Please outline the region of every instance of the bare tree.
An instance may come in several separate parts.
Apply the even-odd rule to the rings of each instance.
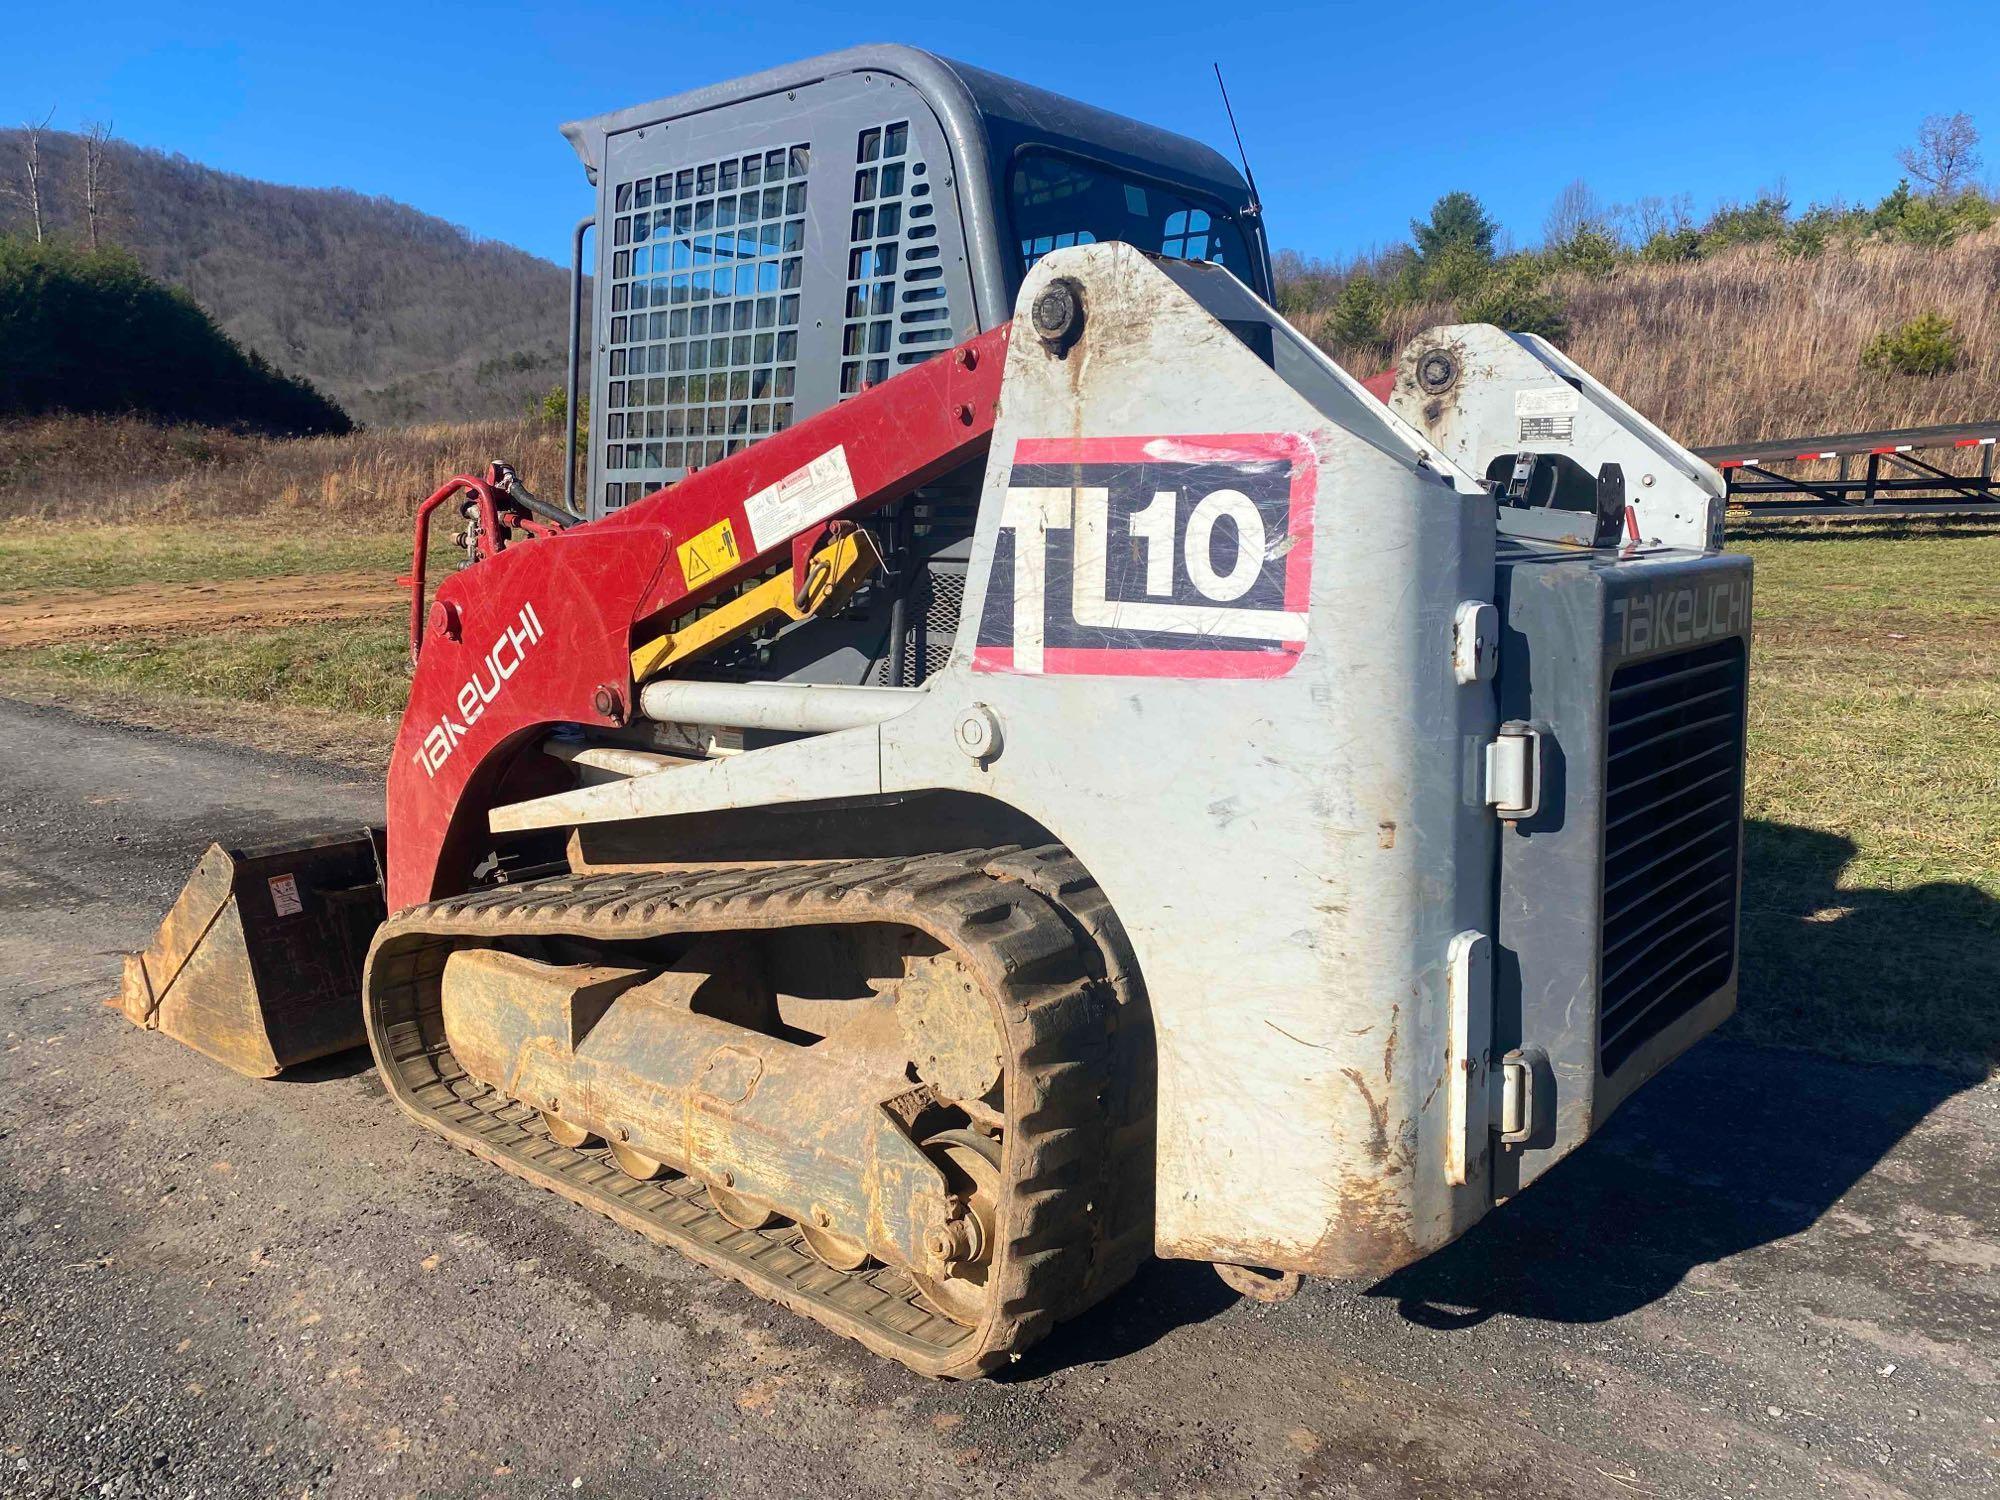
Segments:
[[[88,243],[92,251],[98,250],[108,220],[113,194],[107,156],[107,146],[111,138],[111,122],[86,122],[82,141],[84,157],[83,189]]]
[[[23,123],[23,176],[19,186],[10,185],[0,188],[0,194],[24,204],[28,210],[36,243],[42,243],[45,238],[42,186],[45,167],[41,155],[41,137],[52,119],[54,112],[53,107],[40,122],[28,121]]]
[[[1923,183],[1934,197],[1954,197],[1966,188],[1982,163],[1977,149],[1981,136],[1968,114],[1960,113],[1927,116],[1919,127],[1915,145],[1898,150],[1897,159],[1910,176]]]
[[[1631,209],[1641,244],[1662,235],[1678,232],[1690,226],[1693,219],[1693,202],[1691,194],[1681,193],[1669,198],[1651,195],[1640,199]]]
[[[1608,225],[1608,216],[1601,202],[1585,181],[1580,178],[1571,182],[1560,191],[1545,220],[1544,227],[1544,243],[1551,246],[1566,244],[1585,230],[1604,231]]]

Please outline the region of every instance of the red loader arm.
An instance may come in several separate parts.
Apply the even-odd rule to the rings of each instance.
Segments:
[[[420,509],[412,627],[417,669],[388,775],[388,904],[390,911],[464,890],[484,845],[486,816],[523,755],[559,724],[622,726],[634,711],[631,653],[636,640],[791,554],[792,537],[829,519],[869,514],[978,455],[990,439],[1009,334],[1005,324],[601,520],[506,546],[498,525],[504,502],[482,481],[455,476]],[[478,498],[485,558],[442,583],[426,619],[421,593],[423,537],[435,506],[464,489]],[[723,541],[737,564],[685,576],[697,543]]]

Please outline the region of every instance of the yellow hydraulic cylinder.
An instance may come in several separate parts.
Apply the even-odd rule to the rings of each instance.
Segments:
[[[857,527],[835,533],[810,559],[803,586],[795,591],[789,569],[671,632],[644,643],[632,652],[633,679],[640,683],[694,659],[711,653],[754,630],[777,619],[803,620],[842,605],[882,561],[872,537]]]

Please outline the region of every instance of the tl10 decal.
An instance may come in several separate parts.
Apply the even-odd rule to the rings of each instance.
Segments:
[[[1188,677],[1276,677],[1292,669],[1307,636],[1317,464],[1309,443],[1295,433],[1246,435],[1022,440],[1016,446],[973,659],[975,672]]]

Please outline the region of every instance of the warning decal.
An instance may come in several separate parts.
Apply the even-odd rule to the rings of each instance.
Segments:
[[[801,468],[751,497],[744,504],[754,550],[760,553],[785,541],[812,524],[855,505],[858,498],[843,447],[838,445]]]
[[[1023,440],[1016,446],[974,656],[974,671],[1047,674],[1254,678],[1282,676],[1297,662],[1308,632],[1317,457],[1303,435],[1279,434]]]
[[[725,518],[676,547],[676,554],[684,581],[691,587],[707,581],[736,567],[742,560],[731,522]]]
[[[302,913],[303,907],[295,876],[290,873],[269,878],[268,882],[275,915],[282,917]]]

